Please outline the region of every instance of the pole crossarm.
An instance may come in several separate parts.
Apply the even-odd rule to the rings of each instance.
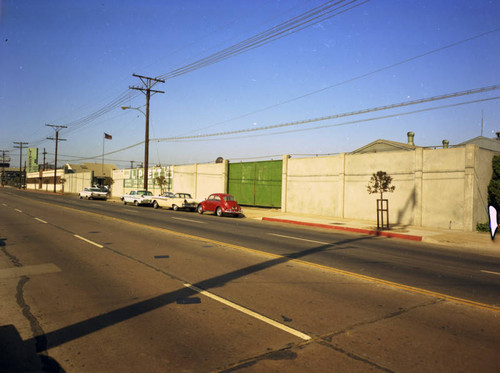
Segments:
[[[142,91],[144,93],[148,91],[152,93],[165,93],[164,91],[156,90],[149,89],[141,87],[129,86],[129,89],[132,89]]]

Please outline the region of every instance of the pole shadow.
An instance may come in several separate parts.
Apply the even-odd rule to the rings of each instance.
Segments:
[[[179,299],[186,299],[199,293],[191,288],[186,287],[164,294],[127,306],[109,312],[62,328],[45,334],[47,342],[46,346],[37,346],[37,352],[39,353],[77,339],[135,317],[157,309],[170,304],[177,303]],[[362,237],[352,238],[329,244],[319,246],[273,259],[246,267],[193,284],[196,287],[208,291],[211,289],[219,288],[234,280],[239,279],[247,275],[256,273],[290,261],[295,259],[299,259],[316,253],[323,252],[334,246],[344,245],[359,241],[373,239],[372,235]],[[26,346],[34,346],[38,336],[24,342]]]

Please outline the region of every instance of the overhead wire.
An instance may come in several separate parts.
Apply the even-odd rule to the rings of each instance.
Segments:
[[[290,122],[267,126],[215,133],[189,136],[174,137],[150,139],[150,142],[175,142],[198,141],[207,141],[215,138],[226,137],[223,139],[229,139],[225,136],[262,131],[266,131],[280,128],[296,126],[316,122],[336,119],[386,110],[426,103],[481,93],[489,92],[500,89],[500,85],[493,85],[484,87],[455,92],[446,94],[381,106],[343,113],[298,121]],[[494,100],[500,97],[494,97],[475,100],[462,103],[447,105],[435,108],[430,108],[412,112],[410,113],[415,113],[439,109],[449,107]],[[104,154],[105,156],[121,152],[135,147],[145,143],[145,140]],[[331,125],[295,130],[297,131],[317,129],[334,126],[338,124],[329,124]],[[394,117],[405,114],[400,113],[392,115],[376,118],[379,119]],[[83,157],[79,159],[94,159],[104,156],[100,154],[92,157]],[[359,123],[370,119],[362,119],[351,123]],[[279,133],[265,134],[268,135],[275,135]]]
[[[322,4],[269,29],[234,45],[224,49],[209,56],[159,76],[160,79],[170,79],[207,66],[214,64],[276,40],[299,31],[340,14],[370,1],[371,0],[339,0],[337,1],[328,1]],[[131,95],[128,90],[122,93],[116,98],[91,114],[87,115],[76,120],[64,123],[68,128],[64,133],[69,133],[106,114],[122,105],[126,101],[139,95],[139,92],[134,91]],[[32,142],[36,146],[46,141],[46,137]],[[355,4],[346,9],[340,10],[351,4]]]
[[[340,0],[335,2],[329,1],[319,6],[305,12],[300,15],[281,23],[247,39],[206,57],[184,66],[159,76],[162,79],[167,80],[222,61],[277,40],[302,30],[320,22],[324,21],[366,3],[371,0],[358,1],[360,0]],[[341,9],[352,4],[353,5],[345,9]]]
[[[241,133],[253,132],[273,129],[283,127],[295,126],[314,122],[341,118],[344,117],[369,113],[379,111],[435,101],[463,96],[474,94],[487,92],[500,89],[500,85],[489,86],[457,92],[436,96],[403,102],[371,108],[355,111],[316,118],[279,124],[260,127],[256,127],[245,129],[198,135],[174,137],[155,139],[152,141],[168,141],[214,137],[218,137],[232,134]]]
[[[404,64],[441,51],[445,50],[490,34],[500,31],[500,27],[495,29],[480,33],[465,39],[460,40],[432,50],[428,51],[383,67],[371,71],[345,80],[323,88],[309,92],[293,98],[271,105],[222,121],[190,131],[188,133],[202,130],[210,128],[233,121],[241,119],[249,116],[255,114],[269,110],[279,106],[284,105],[321,92],[343,85],[347,84],[352,82]]]

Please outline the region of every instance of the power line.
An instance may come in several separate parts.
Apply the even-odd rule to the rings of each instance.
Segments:
[[[250,50],[272,42],[338,15],[370,1],[370,0],[341,0],[337,1],[329,1],[307,11],[265,31],[251,37],[211,55],[171,71],[156,78],[165,80],[173,78],[187,73],[222,61]],[[75,130],[121,106],[126,101],[136,97],[137,94],[130,96],[126,90],[116,98],[96,111],[79,119],[66,123],[68,129],[68,133]],[[44,139],[35,141],[36,146],[45,140]]]
[[[420,99],[382,106],[344,113],[331,115],[322,117],[273,125],[261,127],[238,130],[208,134],[191,136],[175,137],[155,139],[153,141],[173,141],[212,137],[217,137],[234,134],[260,131],[305,124],[315,122],[363,114],[402,107],[441,100],[491,91],[500,89],[500,84],[491,86],[474,89],[452,93]]]
[[[271,105],[222,121],[215,123],[211,125],[196,129],[189,132],[193,132],[202,130],[247,117],[251,115],[266,111],[282,105],[290,103],[312,95],[317,94],[336,87],[347,84],[352,82],[375,74],[407,63],[438,52],[454,47],[490,34],[500,31],[500,28],[496,28],[473,36],[423,53],[374,70],[348,79],[320,89]]]
[[[301,125],[321,121],[341,118],[397,108],[442,100],[491,91],[500,89],[500,85],[494,85],[485,87],[452,93],[393,104],[344,113],[299,121],[291,122],[268,126],[208,134],[191,136],[152,139],[149,141],[164,142],[204,141],[214,140],[212,138],[232,135],[254,132]],[[494,100],[500,98],[499,97],[481,99],[455,104],[448,105],[411,112],[409,114],[440,109],[444,108]],[[358,121],[348,122],[341,124],[333,124],[311,128],[295,130],[296,131],[310,130],[341,125],[364,122],[365,121],[395,117],[399,115],[409,115],[404,113],[400,113],[383,117],[379,117],[374,119],[363,119]],[[144,140],[126,147],[104,154],[105,156],[121,152],[138,146],[144,143]],[[95,159],[102,155],[98,155],[93,157],[81,158],[82,159]],[[263,134],[257,136],[274,135],[279,133],[273,133],[271,134]]]
[[[162,75],[160,77],[167,80],[222,61],[290,35],[321,22],[350,10],[366,3],[371,0],[360,1],[356,0],[341,0],[336,2],[329,1],[319,6],[309,10],[278,25],[270,28],[249,38],[206,57]],[[348,7],[344,9],[341,8]]]

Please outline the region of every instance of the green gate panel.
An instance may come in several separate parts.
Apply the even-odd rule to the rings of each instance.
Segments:
[[[277,161],[249,162],[229,164],[228,179],[228,192],[234,196],[239,203],[243,205],[269,207],[281,207],[282,169],[282,160]]]

